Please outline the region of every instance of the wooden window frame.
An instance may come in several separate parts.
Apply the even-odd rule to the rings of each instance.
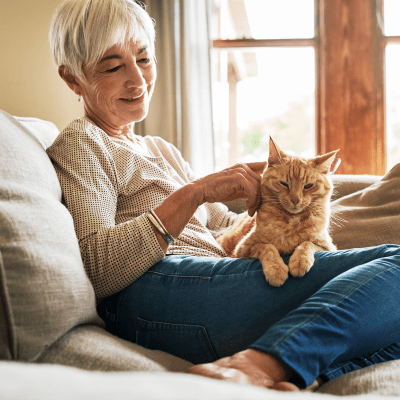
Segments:
[[[339,157],[343,160],[337,173],[346,174],[362,174],[383,175],[386,171],[385,106],[384,75],[384,51],[387,43],[400,42],[400,37],[384,37],[383,32],[383,0],[315,0],[315,37],[310,39],[259,40],[253,39],[223,40],[213,40],[213,47],[219,49],[239,48],[285,47],[311,46],[315,49],[316,75],[316,125],[316,150],[319,155],[340,148]]]

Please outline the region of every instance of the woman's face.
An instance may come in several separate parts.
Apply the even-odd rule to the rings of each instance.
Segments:
[[[85,103],[85,114],[106,131],[120,131],[136,122],[143,120],[147,114],[156,79],[156,71],[155,58],[146,39],[141,39],[136,42],[130,42],[124,47],[117,45],[113,46],[105,53],[100,61],[93,69],[84,68],[86,82],[80,82],[81,94]]]

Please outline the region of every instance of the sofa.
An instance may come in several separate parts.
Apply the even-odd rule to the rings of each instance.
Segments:
[[[121,339],[106,331],[104,324],[97,314],[94,292],[84,270],[71,216],[62,203],[61,189],[51,162],[45,151],[60,131],[53,123],[35,118],[15,117],[0,109],[0,395],[0,399],[33,399],[37,400],[58,399],[172,399],[177,400],[224,399],[281,399],[289,396],[323,398],[327,395],[354,395],[380,398],[400,395],[400,361],[391,361],[349,373],[318,387],[314,385],[298,393],[282,393],[246,385],[223,382],[185,373],[191,363],[160,351],[147,349]],[[332,206],[333,210],[332,237],[338,248],[369,246],[385,243],[400,243],[400,166],[395,166],[385,177],[369,176],[334,176],[335,190]],[[230,208],[241,207],[236,203],[232,203]]]

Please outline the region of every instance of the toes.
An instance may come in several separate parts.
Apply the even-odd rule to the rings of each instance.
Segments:
[[[252,384],[252,383],[246,374],[237,369],[231,368],[220,367],[212,363],[208,364],[196,365],[188,369],[187,372],[188,373],[219,380],[223,380],[237,383],[246,384]]]
[[[290,269],[290,272],[293,277],[302,277],[306,274],[307,270],[306,268],[299,266],[298,267]]]
[[[288,268],[284,263],[283,266],[279,265],[273,266],[275,265],[264,267],[264,274],[267,281],[271,286],[278,287],[282,285],[288,278]]]
[[[307,262],[299,260],[293,261],[289,260],[289,266],[290,274],[294,277],[303,277],[310,269],[312,265],[311,265]]]
[[[285,277],[276,277],[266,276],[266,280],[270,285],[274,287],[278,287],[282,286],[287,279],[288,276],[287,273]]]
[[[301,390],[298,387],[291,383],[287,382],[277,382],[271,389],[279,391],[292,392]]]

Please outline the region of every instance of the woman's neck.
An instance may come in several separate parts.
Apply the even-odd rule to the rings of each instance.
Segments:
[[[126,140],[134,142],[136,141],[134,131],[134,122],[123,126],[117,127],[111,125],[101,119],[89,114],[90,113],[85,113],[85,117],[89,119],[97,126],[103,130],[108,136],[122,140]]]

